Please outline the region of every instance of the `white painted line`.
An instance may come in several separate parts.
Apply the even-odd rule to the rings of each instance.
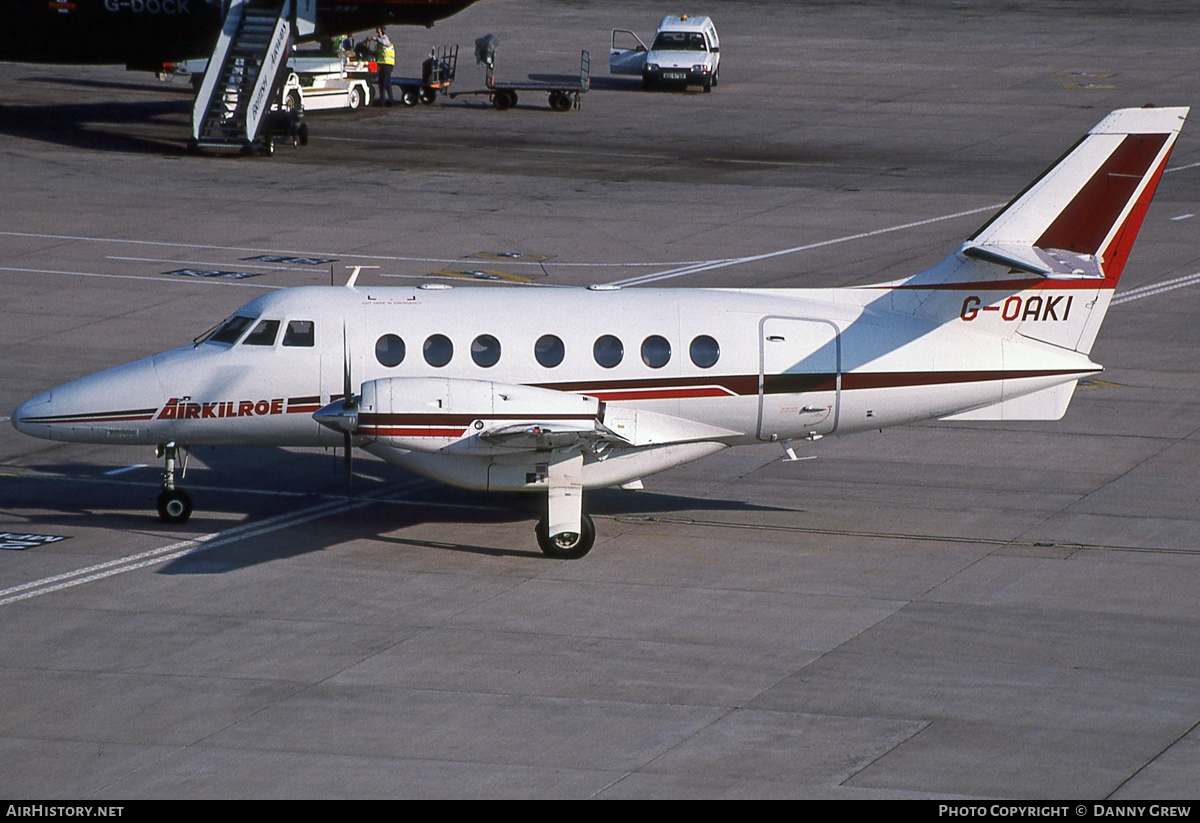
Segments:
[[[208,549],[276,531],[324,517],[335,512],[360,508],[375,501],[362,500],[348,505],[344,502],[327,503],[295,513],[274,518],[247,526],[241,526],[222,532],[202,536],[138,554],[9,588],[0,591],[0,606],[150,566],[164,563]]]
[[[876,236],[939,222],[996,210],[1003,207],[1005,203],[1000,203],[926,219],[840,237],[767,253],[704,263],[649,274],[607,284],[607,285],[626,286],[639,285],[683,276],[733,265],[737,265],[792,254],[799,252]]]
[[[553,149],[542,146],[532,147],[506,146],[506,151],[544,155],[574,156],[588,158],[611,158],[629,160],[642,160],[658,162],[676,163],[680,160],[677,155],[634,152],[599,151],[592,149]],[[808,168],[836,168],[836,164],[828,162],[741,159],[716,157],[694,157],[694,161],[703,163],[797,167]],[[402,146],[406,145],[421,148],[428,148],[429,143],[425,143],[346,137],[330,137],[323,136],[322,140],[373,145]],[[471,144],[438,143],[439,147],[447,150],[460,149],[473,152],[478,146]]]
[[[1195,216],[1194,213],[1187,213],[1185,214],[1179,215],[1170,219],[1173,221],[1179,221],[1191,218]]]
[[[163,258],[153,258],[106,256],[104,259],[123,262],[143,262],[158,263],[182,267],[226,268],[235,265],[240,268],[245,269],[272,271],[314,272],[319,274],[324,271],[323,265],[317,265],[305,267],[291,267],[262,265],[253,261],[246,260],[217,262],[212,261],[178,260]]]
[[[272,290],[278,290],[286,287],[281,286],[258,284],[225,278],[192,277],[176,276],[169,277],[124,275],[71,271],[34,269],[10,267],[0,267],[0,272],[61,275],[92,278],[121,279],[164,282],[177,284],[194,283],[202,282],[212,284]]]
[[[251,528],[267,525],[291,517],[289,513],[252,524],[243,524],[221,532],[204,535],[155,549],[97,564],[70,572],[66,572],[50,577],[0,590],[0,598],[18,592],[36,588],[45,585],[125,564],[139,561],[175,551],[180,548],[200,544],[206,544],[219,538],[231,537]],[[301,512],[310,512],[320,508],[328,508],[335,504],[328,502]]]
[[[348,511],[383,502],[396,502],[375,497],[365,497],[354,501],[341,500],[327,501],[298,511],[281,514],[259,521],[239,525],[220,532],[205,535],[64,573],[0,590],[0,606],[12,603],[150,566],[161,564],[212,548],[267,534],[322,518],[339,512]],[[383,493],[400,494],[427,485],[428,481],[417,477],[406,482],[390,487]]]
[[[0,236],[23,237],[28,238],[151,246],[171,248],[208,250],[304,257],[332,257],[371,260],[445,264],[465,263],[471,261],[479,262],[479,258],[469,257],[443,258],[398,256],[394,255],[365,255],[354,252],[286,250],[252,247],[239,247],[130,239],[61,235],[42,233],[0,231]],[[691,265],[709,261],[625,262],[560,262],[511,260],[505,259],[505,265],[576,267],[590,268],[599,267],[651,267]]]
[[[1163,174],[1166,174],[1189,169],[1200,167],[1200,162],[1198,162],[1166,169]]]
[[[146,467],[147,464],[135,464],[123,468],[115,469],[103,473],[107,476],[114,476],[138,469]]]
[[[1116,296],[1111,300],[1110,305],[1115,305],[1200,283],[1200,272],[1155,284],[1151,284],[1133,289]]]

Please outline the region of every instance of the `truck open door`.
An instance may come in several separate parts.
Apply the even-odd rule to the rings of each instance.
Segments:
[[[610,52],[610,74],[641,76],[647,53],[647,47],[634,32],[628,30],[614,29],[612,33]]]

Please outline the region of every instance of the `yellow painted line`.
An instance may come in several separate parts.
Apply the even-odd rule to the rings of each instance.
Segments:
[[[533,281],[529,278],[501,271],[491,270],[469,270],[465,271],[445,270],[438,270],[429,273],[429,276],[447,277],[459,279],[501,281],[506,282],[529,283]]]

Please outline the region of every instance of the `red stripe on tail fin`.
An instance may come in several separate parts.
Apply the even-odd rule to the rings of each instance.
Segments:
[[[1167,139],[1167,134],[1128,135],[1123,140],[1033,245],[1045,249],[1063,249],[1083,254],[1096,254],[1116,222],[1120,218]]]
[[[1170,152],[1168,151],[1140,195],[1123,223],[1116,232],[1102,256],[1104,263],[1105,283],[1115,285],[1122,272],[1165,168]]]

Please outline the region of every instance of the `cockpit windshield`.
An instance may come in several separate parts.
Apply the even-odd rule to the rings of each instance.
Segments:
[[[315,323],[310,320],[295,320],[287,321],[285,326],[282,320],[236,315],[196,338],[195,345],[212,342],[233,345],[240,342],[244,346],[274,347],[276,343],[282,326],[284,331],[282,345],[286,347],[315,347]]]
[[[203,342],[209,342],[231,344],[235,343],[255,320],[257,318],[235,315]]]

